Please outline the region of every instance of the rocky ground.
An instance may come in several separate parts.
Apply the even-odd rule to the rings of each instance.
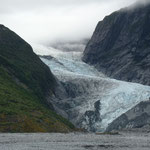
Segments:
[[[106,150],[104,149],[111,150],[149,150],[150,148],[150,134],[149,130],[137,131],[139,130],[134,130],[130,131],[122,131],[117,134],[111,134],[113,135],[108,134],[104,134],[76,133],[62,134],[58,133],[44,134],[39,133],[31,134],[0,134],[0,150]]]

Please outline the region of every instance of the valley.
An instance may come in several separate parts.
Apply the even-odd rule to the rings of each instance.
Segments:
[[[102,73],[98,71],[92,66],[85,63],[81,60],[82,55],[82,51],[73,51],[69,52],[63,51],[49,47],[45,47],[45,49],[49,49],[49,56],[42,56],[41,59],[45,64],[49,66],[52,72],[58,79],[58,80],[62,82],[63,88],[62,97],[57,98],[50,102],[57,108],[56,111],[63,116],[68,119],[79,128],[83,128],[89,131],[98,132],[103,132],[111,122],[121,115],[129,110],[140,102],[143,101],[149,100],[150,94],[150,87],[135,83],[126,82],[113,79],[106,76]],[[38,47],[34,47],[34,50],[40,48]],[[42,47],[42,48],[44,52],[44,47]]]

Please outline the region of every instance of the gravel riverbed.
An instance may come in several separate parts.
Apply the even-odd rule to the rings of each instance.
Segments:
[[[44,134],[44,133],[23,134],[11,134],[9,133],[5,134],[1,133],[0,136],[0,150],[106,150],[104,149],[111,150],[150,150],[150,133],[148,132],[139,132],[133,131],[135,132],[129,132],[125,131],[123,132],[119,132],[119,134],[113,135],[97,134],[91,133],[93,134],[87,133],[71,133],[67,134],[53,133],[48,133]]]

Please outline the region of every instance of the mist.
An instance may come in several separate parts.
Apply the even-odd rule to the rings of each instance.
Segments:
[[[75,0],[37,0],[39,1],[33,0],[12,0],[14,1],[6,0],[1,0],[0,13],[0,22],[14,31],[27,41],[27,42],[32,43],[45,44],[49,43],[53,43],[69,41],[81,41],[79,40],[90,38],[98,22],[103,19],[107,15],[108,15],[114,11],[131,4],[137,0],[83,0],[79,1]]]

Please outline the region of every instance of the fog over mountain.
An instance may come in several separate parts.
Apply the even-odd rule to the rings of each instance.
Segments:
[[[135,2],[137,0],[79,0],[49,0],[37,0],[39,1],[33,0],[12,0],[14,1],[6,0],[1,0],[0,11],[0,20],[1,24],[4,24],[16,32],[22,37],[26,40],[31,43],[44,43],[66,41],[74,41],[82,39],[91,37],[91,36],[98,21],[103,19],[107,15],[108,15],[112,12],[121,8],[129,5]],[[140,1],[143,2],[143,0]]]

